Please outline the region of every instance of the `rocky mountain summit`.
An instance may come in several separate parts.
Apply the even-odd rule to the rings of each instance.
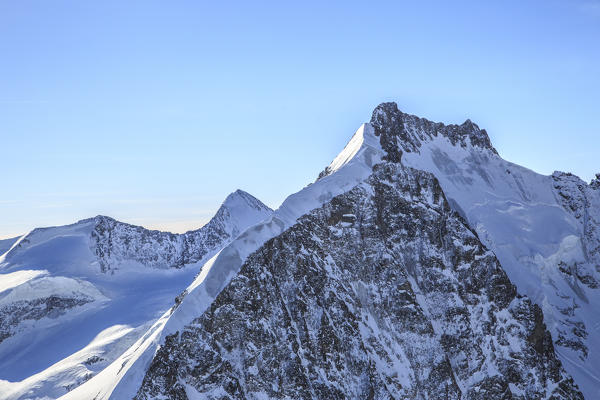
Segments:
[[[595,310],[600,304],[598,285],[600,274],[599,246],[600,206],[597,179],[588,184],[572,174],[560,173],[544,176],[502,159],[491,145],[487,133],[468,121],[464,124],[472,128],[456,135],[456,126],[451,130],[402,113],[393,105],[387,103],[376,107],[371,121],[376,135],[380,135],[381,143],[394,143],[399,146],[392,153],[403,151],[401,163],[433,173],[439,181],[453,209],[460,213],[477,233],[485,246],[494,251],[503,268],[522,294],[529,296],[542,309],[560,358],[588,398],[600,397],[600,358],[590,351],[599,344],[600,337],[594,333],[600,322]]]
[[[447,138],[453,146],[459,146],[463,148],[470,146],[488,150],[495,154],[499,154],[493,146],[485,129],[481,129],[469,119],[460,125],[437,123],[412,115],[401,112],[395,102],[379,104],[373,112],[370,123],[376,136],[380,137],[381,144],[389,159],[398,162],[402,150],[406,152],[417,152],[422,143],[438,136]]]

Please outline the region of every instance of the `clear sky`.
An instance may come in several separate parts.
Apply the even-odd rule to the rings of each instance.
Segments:
[[[228,193],[240,187],[272,207],[316,178],[380,101],[394,100],[403,111],[447,123],[461,123],[468,117],[488,131],[501,156],[547,175],[554,170],[571,171],[587,181],[600,169],[600,6],[599,0],[359,2],[109,1],[0,1],[0,238],[24,234],[32,227],[65,224],[100,213],[143,226],[178,231],[199,227],[208,220]]]

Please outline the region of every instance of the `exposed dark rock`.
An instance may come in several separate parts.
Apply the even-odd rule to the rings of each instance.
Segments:
[[[596,190],[600,189],[600,173],[597,173],[590,183],[590,188]]]
[[[436,123],[400,111],[396,103],[391,102],[381,104],[374,109],[370,124],[374,127],[376,135],[380,137],[382,147],[386,152],[388,161],[399,162],[402,150],[406,152],[417,152],[423,141],[440,135],[449,139],[452,144],[464,147],[468,144],[472,146],[490,150],[497,155],[497,151],[493,147],[486,131],[479,128],[476,124],[469,120],[460,125]]]
[[[520,297],[495,258],[456,212],[452,211],[435,177],[391,162],[377,165],[370,180],[300,218],[295,226],[267,242],[251,256],[205,312],[179,332],[168,337],[155,356],[137,394],[136,399],[166,398],[187,399],[186,391],[207,399],[291,398],[304,399],[543,399],[583,399],[581,394],[556,357],[550,336],[543,323],[541,310],[524,297]]]
[[[197,262],[221,248],[229,241],[237,237],[246,226],[238,226],[231,222],[232,217],[230,209],[224,205],[206,225],[199,229],[180,234],[145,229],[145,228],[120,222],[108,217],[100,216],[94,218],[95,227],[92,233],[92,251],[96,254],[102,272],[114,271],[124,261],[133,261],[145,266],[156,268],[181,268],[187,264]],[[257,199],[245,192],[239,190],[231,195],[243,200],[249,210],[254,209],[257,215],[266,215],[272,211]]]
[[[84,295],[78,295],[74,294],[72,297],[68,297],[53,295],[48,297],[31,300],[21,300],[10,303],[0,308],[0,343],[9,337],[15,334],[15,330],[19,329],[21,323],[28,320],[39,320],[45,317],[50,318],[56,318],[64,314],[70,309],[86,304],[95,300]]]

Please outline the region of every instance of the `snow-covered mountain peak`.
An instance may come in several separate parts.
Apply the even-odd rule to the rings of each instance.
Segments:
[[[98,223],[106,221],[111,221],[120,222],[115,219],[109,216],[103,215],[98,215],[90,219]],[[87,220],[82,220],[85,221]]]
[[[402,152],[418,152],[422,144],[439,136],[446,137],[454,145],[459,145],[463,148],[469,146],[490,150],[493,154],[497,154],[496,150],[492,145],[487,132],[468,119],[462,125],[437,123],[413,115],[402,113],[395,102],[389,102],[378,105],[373,112],[370,123],[373,127],[375,135],[380,137],[381,144],[387,154],[386,160],[399,162]]]
[[[115,371],[128,360],[127,371],[112,390],[99,379],[89,382],[85,390],[114,398],[370,398],[582,398],[571,379],[563,372],[542,319],[541,309],[517,294],[492,253],[486,249],[468,223],[451,210],[441,187],[434,175],[405,166],[397,135],[375,134],[372,124],[363,124],[318,180],[287,199],[271,218],[245,232],[204,266],[196,281],[183,294],[162,328],[161,338],[147,345],[132,365],[132,356],[115,361]],[[383,128],[403,123],[396,115],[381,114]],[[450,152],[453,146],[447,139],[430,141]],[[429,157],[427,145],[421,151],[410,156]],[[475,148],[469,140],[463,154]],[[81,390],[64,398],[77,398]]]
[[[236,237],[246,229],[270,216],[274,211],[256,198],[243,190],[239,189],[228,195],[209,223],[197,230],[186,232],[185,235],[192,235],[203,230],[211,230],[219,232],[232,238]]]
[[[600,342],[590,327],[600,326],[595,311],[600,298],[600,208],[600,175],[589,184],[571,173],[557,172],[550,176],[545,176],[502,159],[494,148],[486,131],[469,120],[459,125],[446,125],[401,112],[396,103],[383,103],[374,110],[370,123],[363,125],[361,135],[353,138],[332,164],[319,176],[337,175],[335,165],[362,162],[357,156],[364,147],[364,138],[372,135],[380,146],[371,146],[379,159],[401,164],[432,173],[438,179],[451,207],[465,218],[485,245],[494,251],[511,280],[516,284],[519,291],[534,300],[542,309],[562,362],[590,398],[596,398],[600,393],[596,388],[600,383],[600,359],[591,352]]]
[[[111,217],[100,215],[63,226],[38,228],[34,229],[13,246],[0,260],[0,264],[6,263],[5,268],[18,269],[22,266],[35,267],[41,266],[64,272],[67,266],[69,270],[94,274],[98,271],[114,273],[117,269],[147,267],[162,269],[180,268],[187,264],[196,262],[213,255],[215,251],[249,227],[269,216],[273,211],[253,196],[241,190],[237,190],[228,196],[212,219],[201,228],[181,234],[151,230],[116,220]]]
[[[373,128],[370,124],[366,123],[361,125],[344,148],[325,169],[319,175],[317,180],[329,175],[339,170],[346,165],[352,162],[362,164],[370,169],[376,162],[380,161],[384,153],[381,147],[379,138],[375,134]]]
[[[270,213],[272,210],[258,199],[250,194],[238,188],[237,190],[228,195],[221,206],[233,211],[242,209],[248,207],[257,211]]]
[[[213,218],[200,229],[180,234],[150,230],[101,215],[79,221],[70,225],[35,229],[17,241],[0,243],[12,249],[0,257],[0,399],[56,398],[78,386],[109,365],[146,332],[155,320],[171,307],[174,299],[193,280],[202,265],[245,230],[271,215],[272,210],[250,194],[238,190],[227,197]],[[115,332],[108,341],[97,341],[105,332]]]

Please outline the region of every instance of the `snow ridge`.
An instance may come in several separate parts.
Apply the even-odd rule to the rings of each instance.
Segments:
[[[331,200],[335,196],[350,190],[369,176],[372,172],[372,167],[380,161],[381,148],[372,128],[367,124],[363,124],[353,136],[360,138],[360,144],[351,159],[339,166],[335,173],[324,177],[300,191],[289,196],[270,217],[242,232],[236,239],[203,265],[200,273],[193,282],[178,298],[176,308],[166,314],[150,329],[151,333],[134,346],[137,350],[129,352],[124,358],[116,360],[110,367],[88,382],[65,396],[64,399],[76,399],[90,392],[98,393],[98,399],[119,398],[132,398],[136,393],[156,350],[166,337],[189,323],[206,309],[220,292],[237,273],[245,259],[271,238],[277,236],[294,224],[299,217]]]
[[[35,229],[15,244],[0,260],[0,399],[16,399],[48,396],[56,398],[84,383],[108,366],[142,336],[161,315],[171,307],[173,300],[193,280],[201,265],[244,230],[271,215],[272,210],[248,193],[238,190],[228,196],[211,221],[201,228],[181,234],[148,230],[103,216],[86,219],[67,226]],[[112,339],[99,341],[97,336],[116,329],[118,333],[108,335]]]
[[[528,398],[579,399],[583,398],[555,356],[551,338],[543,324],[541,310],[516,292],[492,252],[488,251],[458,214],[452,212],[435,177],[388,161],[374,166],[371,177],[301,217],[293,226],[267,242],[245,260],[244,264],[206,309],[196,314],[196,318],[166,337],[148,367],[135,399],[242,398],[386,399],[391,398],[473,399]]]
[[[235,237],[246,228],[269,216],[273,211],[257,199],[245,192],[238,190],[227,197],[213,218],[204,227],[181,234],[146,229],[142,227],[121,222],[106,216],[98,216],[80,221],[63,227],[37,228],[28,234],[1,259],[14,264],[21,263],[19,256],[34,247],[76,232],[88,236],[89,247],[96,259],[94,263],[98,265],[101,272],[114,274],[118,269],[135,266],[164,269],[181,268],[185,265],[199,261],[226,241]]]

